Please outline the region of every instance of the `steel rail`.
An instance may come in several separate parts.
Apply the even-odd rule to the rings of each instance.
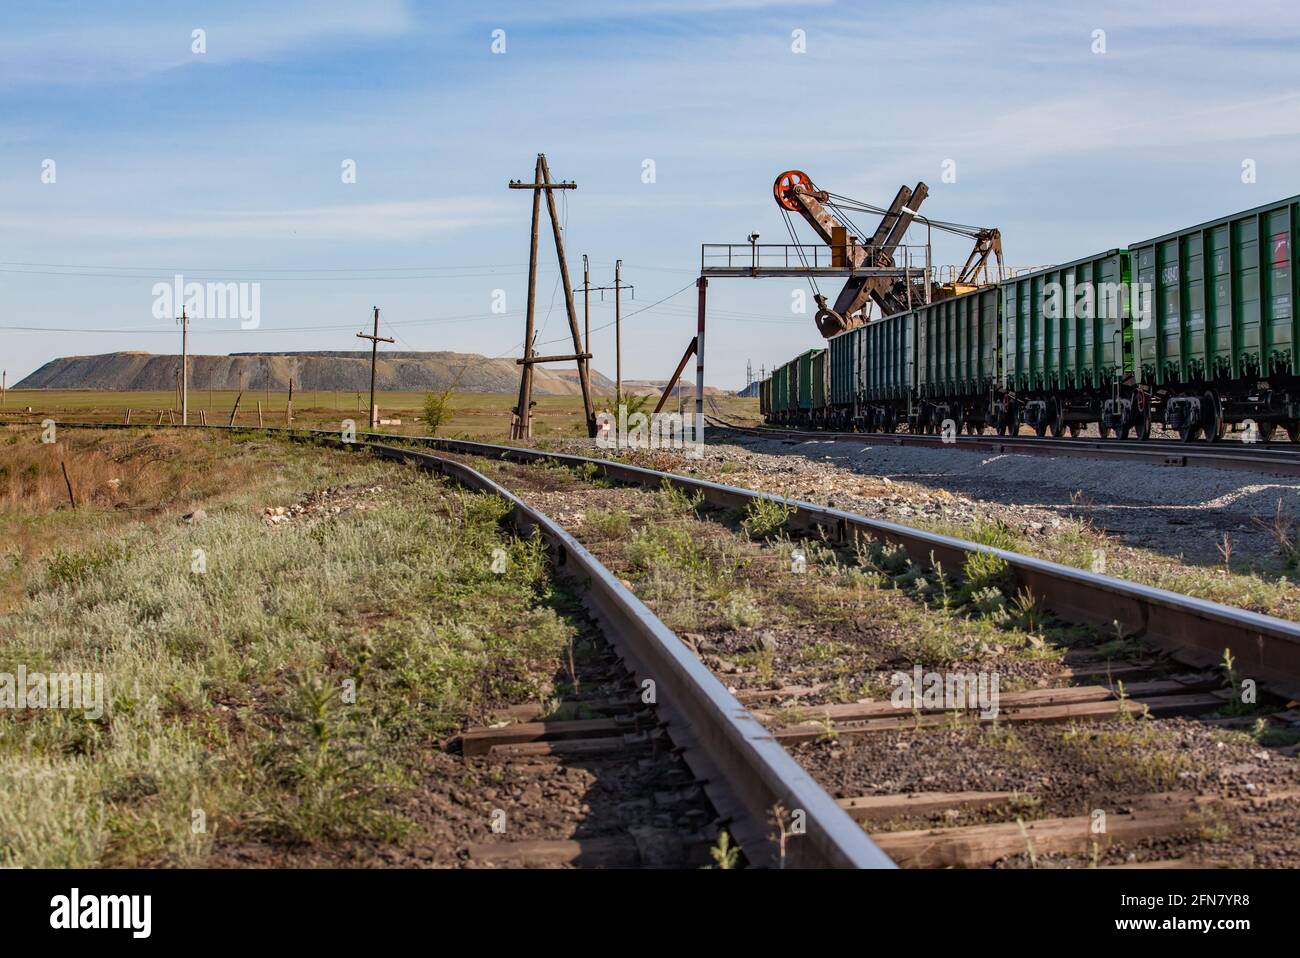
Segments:
[[[554,567],[559,574],[585,585],[585,599],[607,638],[639,682],[652,681],[657,714],[667,733],[751,863],[806,868],[895,868],[894,863],[835,801],[660,619],[568,531],[501,485],[465,464],[426,452],[367,440],[376,438],[403,439],[407,437],[375,433],[360,433],[355,441],[345,442],[338,431],[216,425],[180,427],[116,423],[56,423],[57,428],[170,428],[279,433],[292,439],[329,442],[345,449],[365,448],[384,458],[411,463],[450,478],[466,488],[497,495],[509,503],[511,523],[525,536],[537,530],[547,543]],[[773,818],[779,806],[787,817],[802,813],[803,833],[786,835],[783,859],[778,860]]]
[[[665,481],[684,491],[701,493],[712,505],[743,511],[756,499],[787,503],[796,509],[786,525],[847,545],[869,538],[903,548],[911,560],[926,568],[936,564],[953,574],[963,569],[969,556],[978,552],[996,556],[1006,563],[1016,583],[1062,619],[1149,640],[1190,665],[1200,667],[1221,661],[1225,648],[1231,650],[1241,674],[1267,684],[1283,695],[1300,698],[1300,624],[1279,618],[931,532],[815,504],[610,460],[448,438],[385,436],[430,445],[445,451],[528,463],[550,459],[570,466],[593,466],[602,476],[626,483],[656,487]]]
[[[640,467],[608,459],[462,440],[379,433],[358,433],[358,437],[418,443],[447,451],[527,463],[550,460],[574,466],[590,466],[605,477],[630,484],[656,487],[665,481],[682,490],[701,493],[712,505],[744,511],[756,500],[787,503],[795,509],[786,526],[848,545],[868,538],[904,548],[910,560],[925,568],[937,564],[953,573],[964,568],[967,557],[978,551],[1004,560],[1018,587],[1026,589],[1062,619],[1106,629],[1115,628],[1132,637],[1145,638],[1191,665],[1201,667],[1221,660],[1225,649],[1231,650],[1241,674],[1265,682],[1282,695],[1300,699],[1300,624],[1286,620],[890,522],[798,500]],[[210,426],[193,428],[295,433],[282,428]],[[339,437],[336,430],[298,430],[296,434]],[[137,426],[91,423],[91,427],[133,428]]]
[[[342,446],[362,446],[385,458],[412,463],[450,478],[468,488],[500,496],[510,504],[512,522],[524,536],[537,529],[550,546],[555,569],[563,576],[585,582],[587,603],[602,625],[605,635],[639,683],[652,682],[657,715],[716,809],[729,821],[728,827],[752,863],[764,865],[762,851],[775,863],[777,852],[771,837],[778,805],[786,817],[801,810],[806,831],[785,843],[785,867],[888,868],[895,865],[871,840],[865,831],[823,790],[762,725],[660,619],[568,531],[504,487],[465,464],[420,451],[373,442],[342,443],[337,432],[328,437]]]
[[[1017,584],[1066,621],[1122,630],[1128,636],[1146,639],[1198,668],[1222,659],[1224,649],[1231,650],[1241,673],[1263,681],[1285,696],[1300,699],[1300,625],[1294,622],[919,529],[798,500],[640,467],[601,457],[589,457],[464,440],[379,433],[358,433],[358,437],[419,443],[452,452],[529,463],[548,459],[574,466],[590,466],[605,477],[630,484],[656,487],[665,481],[682,490],[701,493],[712,505],[744,511],[756,500],[785,503],[795,508],[786,525],[792,529],[805,530],[844,545],[871,538],[904,549],[910,560],[924,567],[940,566],[952,571],[963,569],[967,558],[976,551],[993,555],[1005,561]],[[288,433],[339,437],[338,431],[230,426],[182,427]],[[64,424],[137,429],[124,424]],[[140,423],[138,428],[161,428]]]
[[[786,427],[744,427],[707,415],[706,419],[716,428],[772,439],[793,438],[806,440],[855,441],[866,444],[955,449],[971,452],[1022,453],[1030,455],[1129,460],[1162,466],[1220,468],[1284,475],[1300,475],[1300,449],[1260,444],[1257,451],[1234,450],[1222,444],[1195,445],[1163,440],[1145,443],[1118,440],[980,436],[962,435],[948,441],[938,436],[903,433],[864,433],[793,429]]]

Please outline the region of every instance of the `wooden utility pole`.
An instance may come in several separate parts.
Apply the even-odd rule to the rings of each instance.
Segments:
[[[615,266],[615,319],[616,341],[616,402],[621,403],[622,399],[621,392],[621,299],[620,295],[621,289],[621,259],[617,259]]]
[[[603,292],[610,290],[615,291],[616,363],[616,403],[621,395],[621,379],[620,290],[624,288],[629,289],[634,296],[634,286],[621,284],[621,260],[616,261],[615,282],[613,286],[590,287],[587,266],[587,257],[584,253],[584,305],[587,315],[585,332],[586,340],[586,352],[591,353],[589,315],[589,293],[593,291],[600,292],[603,300]]]
[[[188,320],[184,305],[180,321],[182,328],[182,353],[181,376],[181,405],[182,425],[188,425],[188,345],[187,340]]]
[[[528,361],[532,358],[534,344],[536,281],[539,225],[541,194],[540,190],[534,189],[531,224],[530,253],[526,310],[526,326],[524,344],[524,364],[522,368],[519,395],[512,419],[511,439],[530,438],[532,418],[531,408],[532,364]],[[535,167],[534,183],[541,179],[541,159],[540,154]],[[509,187],[514,188],[516,183],[510,182]]]
[[[292,414],[293,392],[294,381],[291,375],[288,381],[288,395],[286,409],[286,427],[292,424]]]
[[[7,370],[0,371],[0,408],[5,404],[5,400],[7,385]]]
[[[373,309],[374,328],[373,334],[369,335],[360,332],[356,334],[358,338],[369,339],[372,343],[372,355],[370,381],[370,404],[369,421],[372,431],[377,425],[377,418],[375,402],[375,394],[377,351],[378,342],[383,341],[391,344],[396,341],[392,338],[380,337],[378,333],[380,309],[376,305]]]
[[[515,362],[522,367],[518,402],[512,414],[511,439],[531,439],[533,366],[542,362],[576,361],[583,398],[588,435],[596,436],[595,412],[590,387],[589,361],[592,355],[582,341],[582,334],[579,330],[560,223],[553,194],[555,189],[577,189],[574,182],[552,182],[544,154],[538,154],[533,182],[510,181],[509,189],[531,189],[534,194],[530,242],[529,280],[523,358]],[[541,197],[544,192],[565,293],[566,312],[574,345],[574,354],[542,357],[534,354],[537,257]]]

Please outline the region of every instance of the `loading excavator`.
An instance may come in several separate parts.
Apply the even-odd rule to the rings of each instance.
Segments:
[[[869,321],[872,304],[885,316],[998,281],[1002,273],[1001,233],[995,228],[970,227],[919,217],[918,211],[928,194],[928,186],[920,181],[913,190],[903,185],[888,208],[880,208],[817,188],[805,172],[790,169],[777,177],[772,188],[796,249],[800,249],[790,214],[799,213],[831,249],[831,267],[882,270],[879,274],[850,275],[832,307],[814,285],[814,298],[819,308],[814,320],[825,339]],[[926,254],[924,264],[911,264],[910,248],[903,245],[906,232],[918,217],[930,228],[972,238],[974,247],[953,283],[936,283]],[[881,215],[880,223],[869,237],[851,222],[850,211]],[[990,258],[997,260],[996,274],[991,267]]]

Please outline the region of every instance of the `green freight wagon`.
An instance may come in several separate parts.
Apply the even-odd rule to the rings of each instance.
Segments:
[[[829,383],[828,379],[829,349],[821,349],[813,352],[811,356],[809,385],[810,399],[810,420],[814,425],[825,426],[829,420]]]
[[[792,384],[791,388],[793,421],[800,425],[811,422],[814,405],[814,396],[817,391],[814,387],[813,365],[815,356],[825,353],[826,349],[809,349],[791,361],[791,374]],[[824,380],[824,362],[822,368]]]
[[[790,394],[791,378],[790,374],[791,364],[788,362],[775,368],[770,379],[769,398],[768,400],[773,422],[781,424],[788,422],[791,405]]]
[[[1300,382],[1297,355],[1300,333],[1296,307],[1297,292],[1296,245],[1300,197],[1293,197],[1130,245],[1139,292],[1144,293],[1143,309],[1135,322],[1137,377],[1168,427],[1176,429],[1186,442],[1203,434],[1213,442],[1223,436],[1229,424],[1242,424],[1251,435],[1268,440],[1281,425],[1294,441],[1300,441]]]
[[[829,420],[832,427],[841,429],[851,427],[857,415],[860,388],[858,374],[859,353],[864,335],[864,327],[859,326],[840,333],[828,340],[829,360],[829,401],[830,405]]]
[[[959,430],[965,424],[973,432],[982,430],[989,421],[993,391],[998,382],[997,365],[1000,347],[999,296],[997,288],[990,286],[914,309],[916,328],[918,413],[924,431],[931,431],[945,420],[952,419]]]
[[[1131,314],[1129,251],[1114,249],[1058,266],[1020,275],[1001,282],[1003,409],[998,416],[999,432],[1015,432],[1021,420],[1032,426],[1040,437],[1050,430],[1053,436],[1061,436],[1067,428],[1076,436],[1087,423],[1098,422],[1105,436],[1107,403],[1115,401],[1117,389],[1131,365]]]
[[[915,325],[913,311],[893,315],[864,325],[859,372],[868,428],[880,431],[893,432],[899,423],[909,420],[915,383]]]
[[[770,411],[769,396],[770,386],[771,380],[768,378],[760,380],[759,384],[760,414],[765,420],[769,415]]]

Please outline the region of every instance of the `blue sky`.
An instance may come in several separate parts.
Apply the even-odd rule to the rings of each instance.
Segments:
[[[636,292],[624,315],[676,294],[624,323],[624,376],[666,378],[694,330],[694,281],[702,242],[781,241],[785,228],[770,193],[775,174],[796,167],[830,190],[883,205],[903,182],[931,185],[924,212],[939,219],[1001,228],[1009,264],[1058,263],[1300,192],[1300,8],[1289,2],[1074,3],[936,2],[773,3],[756,0],[480,3],[357,2],[29,4],[7,2],[0,54],[0,362],[12,383],[54,356],[119,350],[178,351],[176,324],[152,317],[154,282],[260,281],[262,324],[248,331],[232,320],[195,325],[192,349],[202,352],[353,348],[374,304],[401,348],[520,355],[527,266],[529,195],[505,189],[508,179],[530,177],[537,152],[546,152],[554,176],[579,183],[561,202],[574,281],[588,252],[595,282],[610,283],[616,257]],[[810,315],[791,314],[791,281],[714,280],[710,287],[709,384],[743,386],[747,359],[758,369],[820,342]],[[554,256],[544,237],[538,293],[542,343],[566,333]],[[613,375],[613,329],[593,335],[596,368]],[[961,262],[968,250],[957,241],[935,244],[939,262]],[[593,308],[593,328],[613,319],[610,298]],[[192,30],[206,30],[207,53],[192,53]],[[505,289],[507,314],[490,312],[495,289]],[[505,30],[506,53],[492,54],[492,31]],[[342,183],[341,163],[356,161],[356,183]],[[1256,182],[1242,183],[1242,161],[1255,161]],[[805,31],[806,53],[792,52],[793,30]],[[655,161],[655,183],[642,183],[643,160]],[[42,183],[44,160],[55,160],[56,182]],[[942,182],[944,160],[955,161],[956,182]],[[1105,53],[1093,53],[1095,31],[1105,30]]]

